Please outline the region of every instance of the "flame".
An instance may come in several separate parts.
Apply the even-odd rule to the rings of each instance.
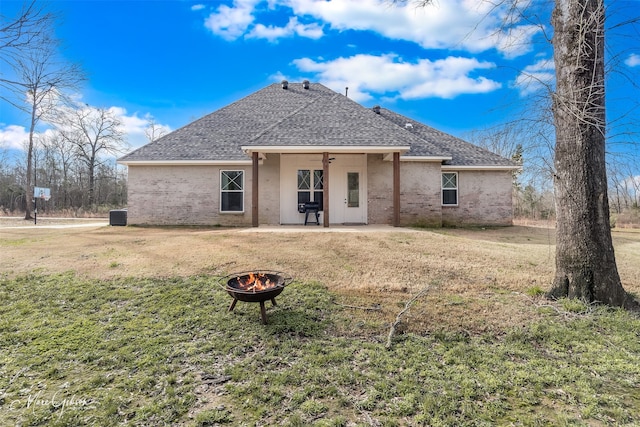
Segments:
[[[259,273],[257,274],[251,273],[247,275],[236,277],[239,289],[246,291],[258,292],[263,291],[276,286],[278,283],[271,281],[267,274]]]

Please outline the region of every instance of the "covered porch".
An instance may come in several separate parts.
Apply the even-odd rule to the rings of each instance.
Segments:
[[[304,215],[297,210],[298,204],[306,202],[317,202],[320,208],[320,223],[325,227],[348,224],[367,224],[367,156],[373,154],[380,155],[392,170],[392,192],[389,196],[392,201],[393,210],[391,225],[395,227],[400,226],[400,155],[409,150],[409,146],[385,146],[357,147],[333,146],[322,147],[286,146],[242,146],[243,151],[252,158],[251,217],[253,227],[260,227],[260,174],[261,164],[271,156],[279,156],[279,225],[292,225],[304,223]]]

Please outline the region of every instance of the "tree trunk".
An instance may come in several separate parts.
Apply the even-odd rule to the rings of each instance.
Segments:
[[[24,219],[29,220],[33,219],[32,215],[32,198],[33,194],[32,179],[31,179],[33,167],[32,163],[33,155],[33,148],[32,139],[30,136],[30,140],[27,152],[27,160],[26,181],[26,185],[24,197],[25,199],[24,207],[25,209],[25,215]]]
[[[554,28],[554,54],[556,73],[556,92],[553,105],[556,134],[555,165],[556,171],[554,183],[556,198],[557,232],[556,261],[556,275],[549,296],[555,298],[563,297],[578,298],[588,302],[598,302],[620,307],[637,308],[637,304],[623,289],[617,269],[611,235],[605,161],[604,12],[603,0],[556,0],[552,21]]]
[[[27,155],[26,185],[25,204],[25,220],[29,220],[33,219],[32,215],[32,200],[34,195],[34,191],[32,183],[34,147],[34,138],[36,123],[37,122],[36,113],[37,107],[35,102],[33,102],[31,108],[31,116]],[[33,94],[35,100],[35,93],[34,95]]]
[[[88,169],[89,178],[88,201],[89,209],[94,210],[95,208],[94,204],[95,202],[95,171],[96,165],[95,156],[91,156],[89,163],[89,171]]]

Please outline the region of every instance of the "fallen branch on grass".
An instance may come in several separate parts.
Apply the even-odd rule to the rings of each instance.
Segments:
[[[381,311],[382,309],[380,305],[376,304],[370,307],[355,306],[342,304],[341,303],[337,303],[335,304],[346,308],[357,309],[367,311]]]
[[[404,307],[398,314],[394,322],[391,326],[385,347],[386,349],[390,349],[392,345],[392,341],[395,334],[397,326],[401,323],[402,317],[409,309],[414,302],[419,298],[427,293],[429,289],[429,285],[428,287],[423,288],[420,292],[415,295],[408,301],[406,303]]]

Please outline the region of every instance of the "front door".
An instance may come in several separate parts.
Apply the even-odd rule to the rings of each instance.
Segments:
[[[364,176],[362,168],[356,167],[332,167],[330,171],[330,222],[341,224],[347,223],[358,224],[362,224],[366,223],[366,186],[363,180]]]

